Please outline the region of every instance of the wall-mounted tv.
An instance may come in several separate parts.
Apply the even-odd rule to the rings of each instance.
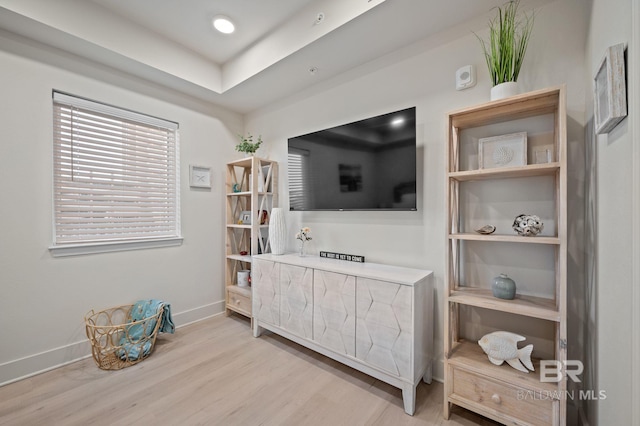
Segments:
[[[288,139],[288,175],[290,210],[299,211],[322,210],[416,210],[416,108],[412,107]]]

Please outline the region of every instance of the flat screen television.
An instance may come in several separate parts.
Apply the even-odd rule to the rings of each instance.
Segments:
[[[290,211],[330,210],[416,210],[416,107],[401,110],[326,129],[288,139],[288,174]]]

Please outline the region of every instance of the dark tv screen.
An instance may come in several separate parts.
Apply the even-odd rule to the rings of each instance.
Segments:
[[[406,109],[295,137],[288,139],[288,174],[290,210],[416,210],[416,107]]]

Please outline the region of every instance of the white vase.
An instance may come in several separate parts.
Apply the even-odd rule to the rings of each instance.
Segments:
[[[492,87],[490,94],[490,98],[492,101],[502,99],[513,96],[518,94],[518,86],[517,82],[504,82]]]
[[[269,236],[271,248],[271,253],[275,255],[281,255],[285,253],[286,247],[286,226],[283,208],[276,208],[272,208],[269,224]]]

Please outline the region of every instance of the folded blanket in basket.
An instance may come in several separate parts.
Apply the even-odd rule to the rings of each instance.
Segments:
[[[148,339],[154,332],[156,325],[156,319],[144,320],[157,314],[160,309],[164,308],[163,312],[160,318],[161,323],[157,331],[162,332],[174,333],[175,327],[171,315],[170,304],[164,302],[156,299],[138,300],[132,308],[131,317],[131,323],[125,327],[125,333],[121,338],[119,343],[121,347],[118,354],[121,359],[137,360],[140,356],[145,357],[152,349],[152,342]]]

